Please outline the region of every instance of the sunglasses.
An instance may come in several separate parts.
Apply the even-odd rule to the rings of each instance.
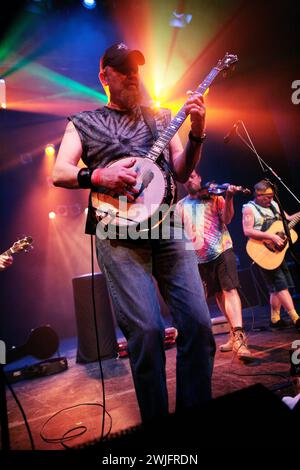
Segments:
[[[117,71],[125,75],[129,75],[131,73],[137,73],[138,71],[138,65],[128,62],[126,62],[120,65],[112,67]]]

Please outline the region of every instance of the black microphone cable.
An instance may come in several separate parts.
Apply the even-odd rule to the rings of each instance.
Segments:
[[[4,371],[3,370],[3,374],[5,382],[11,393],[16,403],[19,408],[23,418],[24,422],[30,441],[32,450],[35,450],[35,447],[31,430],[30,429],[28,421],[24,410],[12,386],[7,379],[7,378]]]

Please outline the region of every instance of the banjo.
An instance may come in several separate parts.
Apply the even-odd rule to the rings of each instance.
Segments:
[[[111,191],[107,192],[91,192],[91,204],[97,219],[106,232],[126,233],[130,229],[135,232],[147,231],[157,226],[167,217],[176,198],[176,186],[174,178],[163,157],[163,151],[177,132],[187,117],[184,104],[167,127],[155,142],[145,157],[134,157],[136,163],[132,168],[137,174],[137,182],[135,186],[137,193],[131,193],[135,200],[129,201],[126,196],[122,196]],[[199,93],[203,94],[221,71],[227,69],[239,60],[236,55],[226,53],[223,59],[219,60],[193,94]],[[134,158],[130,156],[113,161],[107,167],[113,167],[121,162],[128,163]]]

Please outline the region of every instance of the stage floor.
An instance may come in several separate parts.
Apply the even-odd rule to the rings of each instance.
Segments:
[[[64,449],[59,439],[70,429],[79,427],[78,432],[83,432],[80,436],[68,441],[67,445],[72,447],[99,439],[102,431],[103,415],[103,401],[103,389],[100,378],[99,364],[95,362],[83,365],[76,363],[76,339],[62,341],[59,355],[67,357],[69,367],[66,371],[46,377],[20,381],[13,384],[13,388],[26,413],[36,449],[41,450],[53,450]],[[283,330],[274,332],[269,329],[269,307],[255,307],[243,311],[244,321],[247,332],[249,346],[255,357],[255,361],[246,366],[230,353],[216,353],[213,377],[213,396],[218,397],[260,382],[279,397],[286,395],[295,396],[290,380],[290,368],[289,351],[294,340],[300,339],[300,334],[293,327]],[[105,403],[106,411],[104,425],[104,433],[118,433],[141,423],[133,385],[128,358],[102,360],[105,390]],[[11,447],[14,450],[30,450],[30,443],[21,413],[10,392],[7,390],[8,415]],[[166,350],[167,364],[167,377],[169,394],[170,412],[174,411],[176,347]],[[217,347],[226,340],[227,335],[215,335]],[[49,441],[42,439],[41,434]]]

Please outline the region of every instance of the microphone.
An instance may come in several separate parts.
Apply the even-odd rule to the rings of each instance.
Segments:
[[[224,140],[223,138],[225,144],[226,144],[230,141],[234,134],[236,134],[237,129],[240,121],[237,121],[233,126],[229,132],[224,136]]]

